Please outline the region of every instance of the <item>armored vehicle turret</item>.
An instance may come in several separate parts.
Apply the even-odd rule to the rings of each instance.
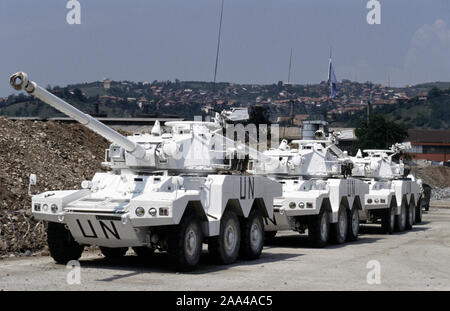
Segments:
[[[363,221],[377,222],[380,221],[385,232],[390,234],[396,230],[401,231],[407,229],[411,229],[415,222],[421,222],[422,214],[422,210],[420,204],[422,193],[421,181],[416,179],[411,175],[408,176],[404,163],[401,159],[397,162],[392,158],[397,154],[411,148],[411,143],[398,143],[386,150],[378,149],[362,150],[368,155],[364,157],[360,149],[356,156],[350,158],[353,164],[352,175],[365,181],[369,186],[369,192],[364,199],[366,207],[365,212],[360,216]]]
[[[314,139],[294,140],[290,144],[284,139],[277,149],[267,150],[259,159],[250,161],[250,173],[267,176],[283,184],[283,194],[275,199],[274,210],[276,222],[266,227],[266,235],[273,236],[280,230],[293,230],[302,233],[307,230],[309,239],[312,245],[318,247],[324,246],[330,241],[337,243],[343,243],[347,240],[356,240],[359,232],[359,213],[364,207],[364,197],[368,192],[368,185],[361,180],[350,177],[351,168],[348,156],[335,145],[336,136],[332,134],[327,137],[321,129],[315,132]],[[294,148],[289,145],[298,146]]]
[[[226,264],[234,262],[239,254],[248,259],[258,258],[262,252],[264,237],[264,218],[273,221],[273,198],[281,195],[281,184],[263,176],[232,175],[231,159],[235,149],[227,147],[220,134],[221,128],[217,122],[165,122],[171,133],[163,133],[157,121],[150,133],[140,133],[125,137],[88,115],[82,112],[28,79],[27,74],[19,72],[11,76],[10,83],[17,90],[23,90],[76,120],[111,142],[103,163],[110,171],[95,174],[92,180],[82,181],[82,190],[68,190],[48,191],[32,196],[32,212],[34,217],[48,222],[48,243],[51,256],[59,263],[80,258],[84,245],[98,245],[105,257],[121,257],[131,247],[138,256],[151,256],[155,250],[166,251],[176,268],[180,270],[191,270],[198,264],[203,243],[208,243],[210,254],[220,263]]]

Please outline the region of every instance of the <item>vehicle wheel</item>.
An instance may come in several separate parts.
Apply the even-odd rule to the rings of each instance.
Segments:
[[[220,227],[220,232],[219,236],[212,239],[209,244],[209,249],[210,253],[214,259],[218,262],[222,264],[228,264],[233,263],[236,259],[239,253],[240,243],[240,230],[239,221],[236,215],[232,212],[226,211],[223,215],[221,220]]]
[[[405,229],[407,230],[411,230],[413,226],[415,217],[415,206],[413,202],[411,201],[409,206],[406,210],[406,220]]]
[[[106,247],[100,247],[100,249],[102,253],[106,258],[111,259],[115,259],[120,258],[124,256],[128,249],[127,247],[112,248]]]
[[[196,216],[192,214],[185,214],[179,224],[170,235],[168,241],[168,253],[170,261],[174,264],[176,269],[180,271],[191,271],[196,267],[200,259],[202,250],[203,238],[200,222]]]
[[[394,232],[395,228],[395,222],[396,218],[395,211],[396,207],[393,203],[390,208],[388,208],[383,211],[382,222],[382,227],[384,232],[388,234],[392,234]]]
[[[154,253],[154,251],[155,249],[149,247],[143,246],[139,247],[134,247],[132,248],[136,255],[139,257],[147,258],[152,256]]]
[[[404,203],[402,203],[400,215],[396,215],[396,228],[398,232],[401,232],[405,230],[406,224],[407,211],[406,210],[406,204]]]
[[[319,248],[320,247],[324,247],[328,242],[330,230],[329,218],[329,214],[326,210],[322,208],[318,216],[313,216],[309,219],[308,228],[308,236],[309,242],[311,246]]]
[[[338,219],[337,223],[330,224],[330,230],[332,243],[341,244],[345,242],[347,237],[348,227],[348,215],[347,210],[344,206],[340,206],[338,213]]]
[[[359,212],[357,208],[353,208],[350,212],[348,219],[349,224],[348,228],[347,239],[349,241],[356,241],[358,237],[359,233],[360,222],[359,219]]]
[[[422,209],[422,205],[421,198],[418,202],[418,203],[416,207],[416,214],[415,223],[421,223],[422,221],[422,215],[423,211]]]
[[[68,229],[66,229],[64,224],[56,223],[52,222],[48,222],[47,235],[47,242],[49,247],[49,251],[52,258],[59,264],[66,264],[71,260],[77,260],[81,257],[84,247],[76,242]]]
[[[264,227],[263,218],[259,210],[252,210],[249,215],[247,219],[242,222],[241,233],[241,238],[240,253],[243,258],[249,260],[256,259],[260,257],[263,248],[264,242]]]

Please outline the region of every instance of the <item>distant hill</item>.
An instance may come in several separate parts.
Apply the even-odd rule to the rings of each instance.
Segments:
[[[409,129],[450,129],[450,83],[439,83],[440,86],[449,85],[448,89],[438,89],[433,82],[428,85],[435,85],[423,96],[416,96],[406,101],[391,105],[387,105],[374,109],[372,113],[384,115],[386,119],[405,124]],[[347,126],[352,127],[356,126],[359,120],[366,117],[367,109],[358,113],[350,115],[349,114],[340,116],[338,120],[332,125],[337,126]]]
[[[450,82],[427,82],[429,83],[424,83],[415,85],[414,87],[417,88],[422,88],[428,90],[433,89],[431,88],[446,89],[450,88]]]
[[[291,101],[294,101],[294,114],[309,115],[325,115],[329,112],[336,111],[330,118],[333,126],[351,127],[356,125],[359,119],[365,116],[367,103],[371,97],[374,102],[379,101],[387,103],[374,108],[374,113],[383,114],[389,119],[404,123],[411,128],[449,128],[450,117],[448,111],[450,104],[449,94],[450,82],[433,82],[398,88],[393,88],[369,82],[361,83],[343,80],[338,84],[338,98],[328,99],[329,87],[325,81],[316,84],[300,85],[287,85],[282,82],[264,85],[249,84],[219,83],[196,81],[176,81],[135,82],[131,81],[102,81],[74,84],[63,87],[47,87],[55,95],[62,98],[83,111],[90,114],[100,113],[112,117],[131,117],[147,115],[171,115],[190,119],[203,113],[203,107],[214,106],[217,110],[233,107],[249,107],[255,105],[267,105],[272,123],[279,117],[287,117],[291,115]],[[17,93],[4,99],[0,98],[0,115],[25,117],[29,116],[45,118],[63,116],[62,114],[42,102],[22,93]]]

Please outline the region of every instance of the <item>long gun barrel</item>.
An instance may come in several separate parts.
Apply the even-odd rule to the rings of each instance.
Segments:
[[[84,113],[51,93],[34,82],[29,80],[27,74],[23,72],[14,73],[10,78],[10,84],[14,89],[19,91],[24,90],[31,95],[39,99],[72,118],[105,138],[111,142],[116,144],[123,148],[137,158],[145,158],[145,149],[138,144],[128,139],[127,138],[89,115]]]

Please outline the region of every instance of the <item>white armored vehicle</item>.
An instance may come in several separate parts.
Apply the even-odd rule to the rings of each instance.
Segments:
[[[402,151],[410,148],[410,143],[394,144],[391,149],[385,150],[362,150],[369,155],[364,158],[360,149],[356,156],[351,158],[353,163],[352,176],[363,179],[369,186],[370,191],[365,197],[365,204],[366,208],[360,219],[365,221],[376,222],[380,219],[383,229],[390,234],[396,230],[401,231],[411,229],[415,221],[420,222],[422,217],[422,211],[418,202],[420,201],[422,193],[421,181],[415,179],[412,175],[406,176],[405,167],[401,159],[397,164],[392,157]]]
[[[335,137],[331,135],[326,138],[323,130],[316,130],[314,136],[310,137],[303,132],[303,139],[290,142],[299,146],[294,149],[289,146],[287,141],[283,140],[278,148],[265,151],[259,159],[249,161],[250,173],[267,176],[283,184],[283,195],[275,199],[274,208],[275,222],[266,226],[266,236],[275,236],[276,232],[282,230],[292,230],[304,233],[307,228],[309,241],[314,247],[323,247],[330,241],[337,243],[343,243],[347,240],[356,240],[359,232],[359,213],[364,207],[364,196],[369,192],[368,185],[361,180],[349,177],[350,169],[347,156],[335,146]]]
[[[198,264],[204,242],[208,244],[210,253],[221,263],[226,264],[234,262],[239,254],[248,259],[258,258],[262,251],[264,239],[264,222],[273,221],[273,198],[281,195],[281,184],[264,176],[232,175],[230,165],[227,161],[227,155],[231,157],[234,151],[226,149],[219,133],[222,128],[215,122],[168,122],[164,125],[172,128],[171,133],[162,133],[158,122],[149,134],[137,134],[125,137],[88,115],[83,113],[28,79],[26,73],[17,73],[10,77],[10,84],[17,90],[23,90],[76,120],[109,140],[111,144],[105,153],[105,165],[111,169],[107,172],[96,173],[93,179],[82,183],[82,190],[47,191],[32,197],[32,212],[35,218],[48,221],[48,243],[51,256],[59,263],[80,258],[84,245],[98,245],[105,257],[121,257],[131,246],[138,256],[150,256],[155,250],[166,251],[178,270],[190,270]]]

